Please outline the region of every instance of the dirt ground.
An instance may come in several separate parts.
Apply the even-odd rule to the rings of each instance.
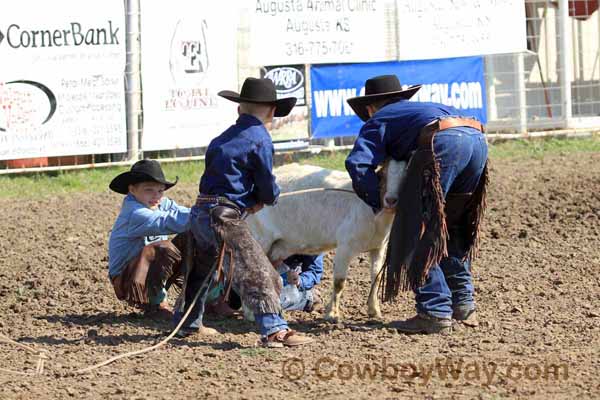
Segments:
[[[116,300],[107,278],[107,237],[122,197],[109,193],[49,198],[36,201],[0,201],[3,216],[0,222],[0,333],[49,353],[43,376],[14,375],[0,370],[0,399],[84,398],[89,399],[261,398],[270,399],[321,398],[456,398],[460,399],[529,398],[600,398],[600,154],[573,154],[526,161],[498,161],[492,165],[492,184],[480,258],[476,261],[474,273],[480,326],[472,329],[459,324],[451,336],[402,335],[386,327],[389,322],[412,316],[414,309],[412,294],[404,294],[397,303],[383,305],[384,321],[370,321],[365,311],[370,276],[366,257],[358,257],[351,266],[344,301],[345,322],[336,324],[326,323],[318,312],[288,314],[292,327],[315,336],[317,342],[305,348],[264,350],[252,347],[258,336],[254,325],[239,318],[226,320],[209,319],[207,323],[221,332],[221,336],[173,341],[158,350],[138,357],[121,360],[81,377],[61,377],[64,373],[93,364],[122,353],[149,346],[169,333],[169,325],[145,319]],[[9,344],[0,344],[0,368],[34,373],[37,357]],[[179,185],[168,193],[182,203],[192,201],[196,185]],[[331,253],[326,260],[326,273],[320,292],[327,298],[331,285]]]

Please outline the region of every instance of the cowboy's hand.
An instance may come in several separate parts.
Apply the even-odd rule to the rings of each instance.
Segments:
[[[258,203],[253,206],[249,208],[246,209],[246,210],[249,214],[253,214],[256,213],[261,210],[264,206],[264,204],[262,203]]]
[[[291,270],[287,272],[287,279],[288,283],[292,285],[299,286],[300,280],[299,273]]]

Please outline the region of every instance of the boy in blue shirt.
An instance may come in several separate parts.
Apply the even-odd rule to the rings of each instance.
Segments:
[[[232,288],[239,294],[242,300],[253,312],[261,333],[260,345],[268,347],[299,346],[313,341],[309,338],[290,329],[282,316],[279,298],[281,290],[281,278],[251,234],[243,216],[247,213],[257,212],[265,205],[274,205],[280,192],[272,172],[274,150],[271,138],[265,126],[276,117],[286,116],[297,102],[295,97],[278,99],[273,82],[268,79],[247,78],[242,87],[240,94],[230,91],[220,91],[219,95],[239,104],[238,111],[239,117],[235,124],[211,141],[206,153],[205,170],[200,181],[198,198],[191,212],[191,230],[195,237],[196,249],[208,265],[215,265],[218,269],[217,276],[227,288],[226,293]],[[180,336],[194,335],[202,329],[202,319],[207,292],[197,301],[179,332]],[[188,274],[185,296],[185,308],[189,307],[202,284],[203,278],[200,269],[194,269]],[[181,320],[183,312],[176,310],[175,323]]]
[[[109,241],[109,276],[118,299],[143,309],[150,314],[156,314],[163,318],[172,318],[172,313],[165,300],[168,287],[181,275],[182,250],[185,243],[185,235],[179,235],[170,242],[167,235],[181,233],[189,230],[190,208],[178,205],[175,201],[163,196],[164,192],[176,184],[165,179],[164,174],[158,161],[146,159],[136,162],[130,170],[119,175],[112,180],[109,186],[113,191],[125,195],[120,212],[111,231]]]

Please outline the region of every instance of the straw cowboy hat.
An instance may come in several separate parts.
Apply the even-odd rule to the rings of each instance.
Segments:
[[[120,174],[113,179],[109,185],[109,188],[118,193],[123,194],[127,194],[129,191],[128,186],[131,184],[150,181],[160,183],[165,185],[165,190],[169,189],[177,183],[178,179],[177,176],[175,182],[171,182],[167,181],[160,165],[156,160],[145,159],[137,162],[131,167],[131,170]]]
[[[227,90],[220,91],[218,95],[231,101],[238,103],[253,103],[274,105],[276,108],[274,117],[282,117],[288,115],[296,103],[297,97],[290,97],[278,99],[274,83],[269,79],[250,78],[245,79],[240,94]]]
[[[399,80],[395,75],[382,75],[368,79],[365,84],[365,95],[347,99],[348,103],[361,120],[366,121],[370,118],[366,106],[378,101],[388,99],[410,99],[421,87],[421,85],[415,85],[403,90]]]

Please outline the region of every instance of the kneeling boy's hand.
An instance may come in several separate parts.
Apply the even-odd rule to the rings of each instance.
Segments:
[[[251,214],[253,214],[261,210],[264,206],[264,204],[262,203],[257,203],[257,204],[251,207],[246,209],[247,212]]]

